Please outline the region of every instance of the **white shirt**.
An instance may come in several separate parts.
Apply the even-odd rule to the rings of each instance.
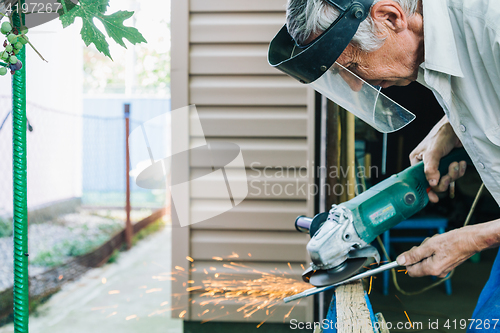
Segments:
[[[485,185],[500,205],[500,0],[423,0],[424,39],[425,61],[420,67],[418,82],[431,89],[447,116],[454,130],[471,158]]]

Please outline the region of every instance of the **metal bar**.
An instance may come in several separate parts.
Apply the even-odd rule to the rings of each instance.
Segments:
[[[347,159],[347,187],[347,197],[349,201],[355,197],[356,179],[355,149],[355,117],[352,113],[348,112],[346,116],[347,120],[346,133],[347,149],[346,153]]]
[[[320,213],[326,211],[326,202],[327,198],[326,187],[326,183],[328,174],[327,169],[327,124],[328,104],[328,100],[323,94],[321,97],[321,119],[320,136],[321,140],[320,145],[320,172],[319,176],[320,188],[319,209]],[[324,303],[324,294],[320,294],[318,299],[319,305],[318,313],[320,322],[325,318]]]
[[[14,212],[13,216],[14,232],[13,238],[14,242],[14,279],[13,296],[14,318],[14,330],[16,333],[23,332],[28,332],[29,310],[29,286],[28,263],[28,221],[27,198],[27,160],[26,155],[27,151],[26,138],[26,60],[25,47],[23,47],[16,56],[23,64],[22,69],[16,71],[12,78],[12,94],[13,108],[12,112],[13,122],[13,194]],[[12,15],[14,27],[17,27],[19,31],[22,24],[20,16],[17,12]],[[24,5],[24,0],[18,1],[18,6]],[[24,22],[24,13],[22,17]]]
[[[125,208],[126,212],[126,218],[125,237],[126,241],[127,249],[130,249],[132,245],[132,241],[133,233],[130,216],[131,209],[130,196],[130,157],[129,146],[130,122],[130,104],[124,104],[125,122],[125,135],[126,157],[125,161],[126,167],[126,204]]]
[[[360,274],[354,276],[338,283],[327,286],[317,288],[319,287],[312,288],[298,294],[285,298],[284,297],[284,302],[286,303],[323,292],[324,291],[329,290],[341,285],[360,279],[374,275],[379,273],[399,266],[395,260],[389,264],[383,265],[377,268],[369,270]]]
[[[383,133],[383,137],[382,158],[382,167],[381,174],[384,175],[386,174],[387,164],[387,145],[388,137],[387,133]]]

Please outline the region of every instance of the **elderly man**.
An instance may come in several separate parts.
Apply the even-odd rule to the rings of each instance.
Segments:
[[[369,12],[362,12],[367,0],[360,0],[360,7],[347,0],[289,0],[287,10],[287,31],[296,44],[289,52],[301,56],[301,49],[312,48],[323,39],[324,56],[319,50],[313,57],[304,53],[303,62],[319,63],[317,67],[312,64],[306,73],[298,64],[287,72],[301,81],[314,85],[320,76],[324,87],[326,65],[320,66],[328,56],[335,58],[327,65],[333,64],[353,91],[360,90],[354,82],[358,76],[372,85],[385,88],[394,85],[404,86],[415,80],[431,90],[444,110],[444,117],[410,155],[412,165],[423,160],[427,179],[435,191],[444,191],[452,181],[462,176],[466,167],[465,162],[453,163],[447,175],[439,175],[438,168],[439,160],[456,147],[464,147],[477,169],[484,183],[496,200],[500,204],[500,0],[368,0]],[[475,253],[500,245],[500,219],[454,230],[444,234],[435,236],[397,258],[398,263],[406,266],[410,276],[433,275],[443,277]],[[500,318],[500,258],[496,259],[490,279],[481,294],[473,317],[492,320]],[[366,116],[370,110],[352,112],[377,128],[377,121]],[[406,125],[408,118],[396,127],[391,119],[380,126],[391,131]],[[437,195],[430,191],[429,200],[438,202]],[[356,18],[363,21],[352,26],[348,21]],[[333,101],[341,100],[343,96],[333,95]],[[328,55],[329,44],[333,51]]]

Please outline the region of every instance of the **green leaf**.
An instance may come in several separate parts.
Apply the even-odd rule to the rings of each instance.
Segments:
[[[108,36],[120,45],[127,48],[123,40],[124,38],[134,45],[143,42],[147,42],[140,32],[136,28],[124,26],[123,22],[134,14],[134,12],[123,11],[119,11],[110,15],[104,15],[109,5],[109,0],[80,0],[78,5],[61,15],[60,19],[64,28],[74,23],[76,17],[80,17],[83,21],[83,25],[80,33],[84,42],[88,46],[93,43],[96,46],[97,50],[112,59],[109,50],[109,45],[104,34],[96,27],[93,21],[95,17],[100,20],[104,26]],[[65,3],[70,0],[59,0]]]
[[[80,33],[85,44],[88,46],[92,43],[96,46],[97,50],[112,59],[109,49],[109,45],[106,40],[105,35],[96,27],[92,21],[87,18],[83,18],[83,25]]]
[[[126,48],[123,38],[126,38],[130,43],[135,44],[143,42],[147,42],[140,32],[136,29],[132,27],[127,27],[123,25],[123,21],[131,17],[135,12],[119,11],[109,16],[104,15],[100,19],[104,26],[109,37],[111,37],[117,43],[122,46]]]
[[[101,13],[104,14],[109,6],[109,0],[98,0],[98,8]]]
[[[76,13],[78,13],[78,11],[79,7],[74,4],[71,0],[58,0],[62,5],[60,9],[58,11],[59,17],[63,25],[63,28],[65,28],[71,24],[74,23],[75,18],[77,17]]]

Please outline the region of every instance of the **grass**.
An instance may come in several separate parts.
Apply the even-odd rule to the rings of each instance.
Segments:
[[[12,235],[13,231],[13,229],[12,220],[0,217],[0,237],[9,237]]]
[[[115,249],[109,258],[107,262],[108,263],[113,263],[117,262],[118,258],[120,254],[120,251],[117,249]]]
[[[36,265],[50,267],[58,266],[62,264],[70,257],[80,256],[89,253],[107,241],[114,232],[116,232],[116,226],[107,224],[104,224],[98,227],[103,233],[97,236],[93,235],[92,237],[81,237],[58,244],[51,249],[39,253],[30,263]],[[133,236],[132,245],[134,246],[141,240],[165,227],[165,223],[163,219],[159,219],[141,230]],[[120,252],[117,248],[108,260],[108,263],[116,262],[119,256]],[[86,231],[84,225],[82,229]],[[124,245],[121,250],[125,249]]]
[[[132,241],[132,246],[134,246],[140,241],[150,235],[164,228],[166,224],[163,219],[159,219],[141,230],[133,236]],[[121,249],[115,249],[110,257],[106,263],[113,263],[117,262],[121,252],[126,250],[126,244],[122,244]]]
[[[38,266],[42,266],[51,267],[62,265],[66,259],[65,256],[58,252],[52,249],[50,250],[39,252],[31,261],[30,259],[30,264]]]
[[[99,247],[108,240],[114,233],[118,231],[117,224],[109,223],[111,224],[103,224],[98,226],[100,234],[90,233],[87,226],[83,225],[75,230],[78,234],[78,236],[70,240],[67,240],[57,244],[50,249],[40,252],[30,260],[30,264],[39,266],[52,267],[58,266],[64,264],[69,258],[83,255],[88,253]],[[161,218],[134,234],[132,241],[133,246],[141,240],[165,227],[165,222]],[[116,262],[119,255],[120,250],[115,250],[107,262]]]
[[[150,235],[164,228],[166,224],[163,219],[159,219],[141,230],[133,236],[132,241],[132,245],[134,246],[140,241]],[[126,247],[123,243],[120,249],[115,249],[114,251],[108,260],[108,263],[113,263],[117,262],[119,256],[122,251],[126,251]]]
[[[146,227],[141,230],[136,234],[133,236],[132,241],[132,245],[134,245],[139,241],[156,232],[162,230],[165,226],[165,222],[162,217],[156,221],[150,224]]]
[[[107,223],[98,226],[99,233],[90,232],[87,226],[83,225],[78,227],[72,227],[76,234],[74,238],[62,242],[55,245],[51,248],[40,252],[30,260],[30,264],[39,266],[52,267],[61,265],[71,257],[81,256],[90,252],[97,248],[106,242],[113,234],[119,230],[120,225],[115,223]]]

